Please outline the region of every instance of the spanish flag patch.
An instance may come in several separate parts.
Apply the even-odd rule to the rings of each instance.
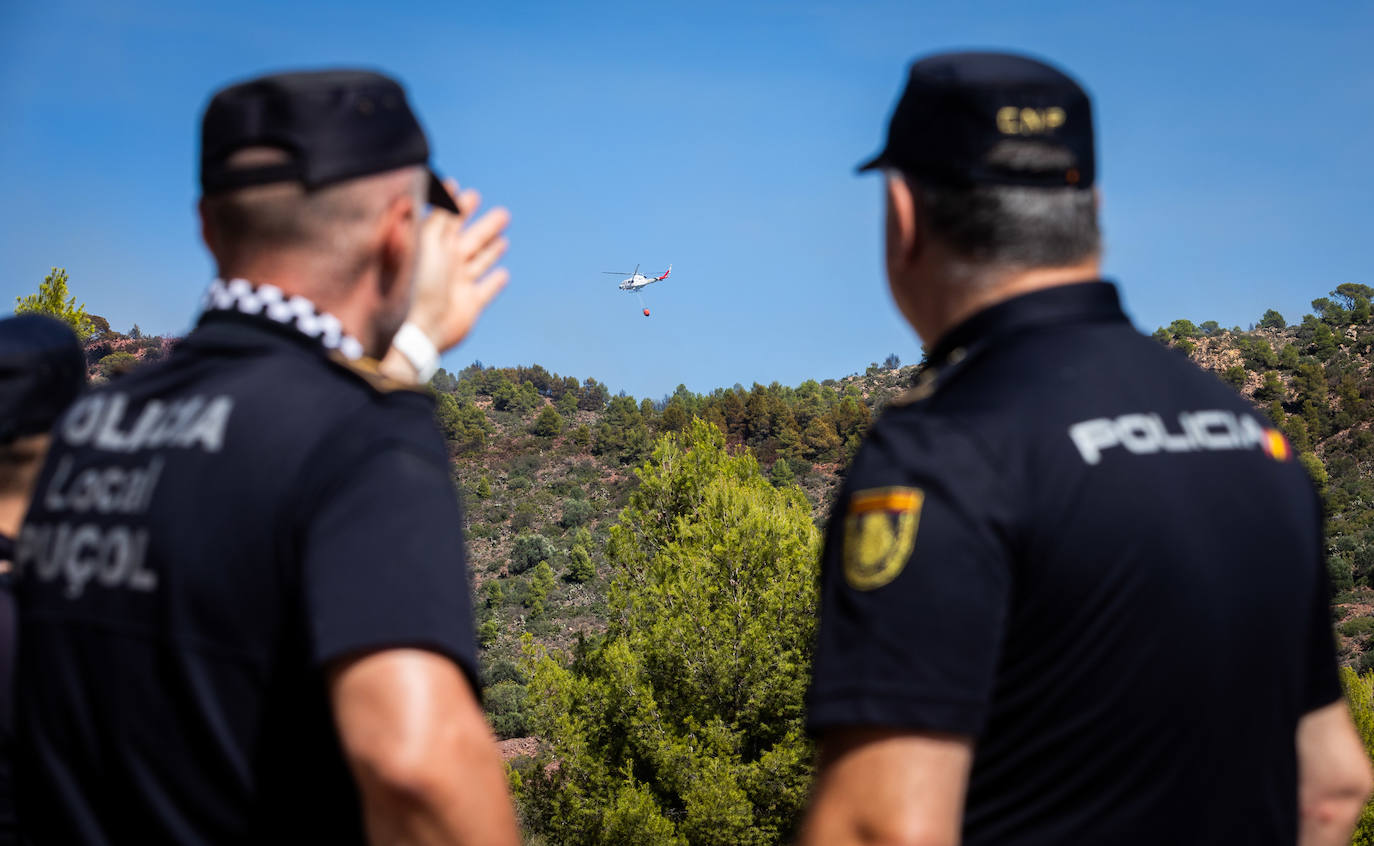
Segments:
[[[1261,445],[1264,452],[1276,461],[1285,462],[1291,458],[1292,452],[1287,440],[1282,433],[1275,429],[1270,428],[1264,431],[1264,439]]]
[[[856,590],[872,590],[888,584],[902,571],[914,545],[925,495],[920,489],[907,487],[887,487],[856,492],[851,498],[845,518],[843,558],[843,568],[847,583]]]

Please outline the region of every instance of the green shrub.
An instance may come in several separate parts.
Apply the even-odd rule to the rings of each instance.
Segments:
[[[524,533],[516,537],[512,546],[511,561],[511,573],[523,573],[534,568],[542,561],[551,560],[556,553],[552,542],[542,535],[528,533]]]
[[[594,507],[584,499],[569,499],[564,502],[563,512],[559,522],[560,526],[566,529],[578,527],[589,521],[594,513]]]
[[[1187,319],[1179,319],[1172,322],[1168,328],[1168,330],[1173,337],[1178,340],[1201,337],[1202,333],[1197,326]]]
[[[540,437],[549,438],[556,437],[563,429],[563,419],[555,408],[551,405],[546,405],[537,417],[530,430],[532,434]]]
[[[1355,671],[1363,675],[1374,672],[1374,649],[1366,651],[1360,655],[1353,665]],[[1352,843],[1357,843],[1374,844],[1374,826],[1370,826],[1370,831],[1369,835],[1370,839],[1360,840],[1357,833],[1357,838]],[[1370,806],[1366,805],[1366,813],[1370,811]]]
[[[584,499],[585,495],[582,485],[574,479],[567,476],[551,479],[546,488],[549,493],[559,498]],[[565,472],[572,473],[572,467]]]
[[[474,523],[468,528],[467,533],[468,537],[479,539],[487,539],[497,537],[500,531],[498,527],[484,523]]]
[[[501,657],[492,660],[490,664],[484,668],[483,674],[485,682],[489,686],[504,682],[510,682],[522,685],[527,682],[527,677],[518,662],[508,657]]]
[[[528,716],[525,705],[527,695],[525,686],[509,681],[504,681],[487,687],[484,692],[484,706],[493,730],[499,738],[505,739],[528,736],[530,732]]]
[[[534,503],[526,501],[519,503],[516,507],[510,522],[512,530],[519,532],[531,528],[534,524],[539,514],[539,509]]]
[[[574,545],[569,552],[569,566],[564,578],[568,581],[575,583],[584,583],[595,577],[596,571],[590,556],[585,547],[581,545]]]
[[[1255,400],[1261,402],[1269,402],[1282,398],[1285,393],[1285,387],[1277,372],[1271,370],[1264,373],[1262,379],[1262,384],[1256,390],[1254,396]]]
[[[1340,556],[1333,556],[1328,559],[1327,566],[1330,585],[1333,592],[1350,590],[1354,584],[1354,577],[1350,563]]]
[[[108,379],[127,372],[135,367],[139,363],[137,358],[128,352],[114,352],[101,358],[98,365],[101,375]]]
[[[499,622],[494,617],[486,620],[478,626],[477,633],[478,644],[483,648],[488,648],[496,642],[500,636],[501,630]]]
[[[584,448],[588,447],[591,442],[591,432],[589,428],[585,423],[577,427],[573,430],[571,439],[573,443],[579,447]]]
[[[523,597],[523,604],[529,611],[529,618],[534,619],[541,619],[546,615],[548,598],[555,583],[555,579],[552,569],[547,560],[542,560],[534,567],[528,583],[528,588]]]
[[[1363,638],[1374,633],[1374,617],[1357,617],[1340,624],[1338,630],[1344,637]]]

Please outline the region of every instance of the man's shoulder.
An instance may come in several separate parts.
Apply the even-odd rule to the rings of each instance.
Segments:
[[[888,486],[925,482],[948,489],[985,490],[997,484],[1006,464],[1006,453],[1013,445],[992,435],[990,425],[979,419],[985,415],[974,412],[958,413],[918,402],[888,407],[875,419],[846,475],[846,489],[851,492],[882,489]]]
[[[441,454],[444,446],[433,420],[433,400],[427,391],[386,379],[366,360],[359,362],[282,342],[224,345],[201,343],[195,334],[168,359],[94,387],[71,407],[57,427],[62,442],[125,454],[201,443],[211,453],[223,451],[237,457],[282,460],[285,456],[364,452],[369,441],[377,448],[406,442],[426,454]]]
[[[981,418],[994,426],[1014,419],[1022,429],[1040,420],[1054,420],[1074,409],[1145,403],[1180,403],[1185,406],[1216,406],[1237,410],[1250,407],[1236,392],[1178,350],[1167,348],[1125,323],[1088,324],[1055,331],[1034,331],[982,349],[971,349],[966,360],[942,368],[924,397],[917,395],[911,404],[924,406],[933,413]]]
[[[240,398],[246,406],[267,417],[266,423],[275,426],[330,427],[342,418],[384,421],[417,416],[424,420],[434,404],[424,388],[394,381],[381,374],[375,361],[367,358],[350,359],[336,351],[328,352],[278,340],[267,340],[251,348],[223,349],[210,344],[188,352],[206,360],[187,368],[195,373],[190,382],[199,390],[223,390]]]
[[[892,404],[875,421],[855,469],[882,475],[886,466],[912,466],[948,474],[988,472],[1004,476],[1025,465],[1026,456],[1062,469],[1076,457],[1074,433],[1088,424],[1131,429],[1118,439],[1138,450],[1159,449],[1170,454],[1192,453],[1221,442],[1261,447],[1279,441],[1262,414],[1236,391],[1177,351],[1162,346],[1123,323],[1051,332],[1035,332],[956,357],[924,372],[912,390]]]

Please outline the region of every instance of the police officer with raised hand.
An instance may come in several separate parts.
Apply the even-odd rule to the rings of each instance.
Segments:
[[[428,168],[428,141],[397,82],[368,71],[275,74],[228,87],[215,95],[203,116],[201,230],[219,269],[197,327],[168,358],[89,393],[61,421],[17,546],[21,624],[18,771],[21,827],[34,843],[518,843],[498,749],[482,715],[459,509],[429,396],[416,386],[432,373],[439,351],[459,342],[507,278],[495,265],[505,248],[506,212],[496,209],[473,221],[478,197],[442,186]]]
[[[894,301],[930,352],[922,380],[875,423],[848,474],[829,523],[823,564],[821,614],[807,721],[819,740],[819,773],[803,836],[804,844],[1331,844],[1347,842],[1371,783],[1369,766],[1338,687],[1325,576],[1321,504],[1281,435],[1229,387],[1131,328],[1112,284],[1100,280],[1094,146],[1089,98],[1074,80],[1042,62],[1007,54],[957,52],[916,61],[874,167],[886,174],[886,269]]]
[[[86,364],[81,345],[71,329],[63,323],[43,314],[24,314],[0,320],[0,844],[16,843],[13,785],[11,775],[14,737],[12,703],[16,619],[11,584],[14,543],[48,447],[51,426],[85,386]]]

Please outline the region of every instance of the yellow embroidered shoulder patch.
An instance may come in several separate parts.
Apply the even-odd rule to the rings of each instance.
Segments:
[[[907,487],[887,487],[856,492],[851,498],[845,519],[843,557],[843,568],[846,581],[855,590],[872,590],[888,584],[902,571],[914,545],[925,495],[920,489]]]

